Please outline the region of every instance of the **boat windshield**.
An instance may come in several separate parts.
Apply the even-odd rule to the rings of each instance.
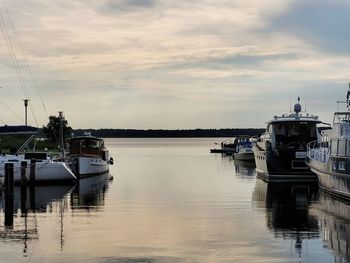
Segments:
[[[281,148],[287,147],[288,148],[293,148],[306,149],[306,144],[309,142],[317,139],[317,128],[315,122],[307,122],[303,121],[297,122],[284,122],[274,123],[273,125],[275,137],[276,147]]]
[[[81,154],[94,155],[99,156],[102,149],[103,149],[104,145],[102,140],[95,139],[91,138],[80,138],[78,139],[72,139],[70,142],[70,154]]]
[[[238,145],[242,148],[252,148],[252,143],[248,141],[246,141],[241,143]]]

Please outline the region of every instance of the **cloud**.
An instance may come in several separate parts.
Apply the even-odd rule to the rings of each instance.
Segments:
[[[288,9],[281,13],[272,15],[267,30],[270,31],[279,31],[288,32],[311,43],[314,47],[326,52],[337,54],[350,54],[350,26],[349,28],[350,20],[349,12],[350,10],[350,2],[342,0],[330,1],[307,0],[305,1],[293,1],[290,5]]]
[[[349,23],[345,10],[349,5],[339,0],[327,3],[323,1],[261,0],[232,1],[222,0],[213,1],[119,0],[60,1],[48,0],[6,0],[7,5],[50,113],[64,110],[73,127],[178,128],[215,127],[244,126],[261,127],[267,119],[284,109],[290,94],[302,96],[312,89],[319,102],[341,97],[347,81],[350,63],[347,53],[348,39],[341,41],[341,36],[349,36],[347,27],[341,27],[341,22]],[[15,105],[23,97],[4,42],[0,42],[0,86],[8,87],[0,91]],[[42,112],[38,99],[33,95],[31,102],[34,108]],[[256,117],[251,109],[251,104],[259,108],[260,117]],[[330,95],[326,87],[339,87]],[[46,117],[43,113],[39,121],[46,124]],[[35,89],[29,84],[30,94],[35,94]],[[327,108],[322,104],[313,112]],[[90,108],[97,100],[99,107]],[[22,115],[22,105],[17,110]],[[19,57],[25,73],[26,68]],[[15,50],[20,53],[17,45]]]
[[[105,2],[104,7],[105,10],[136,10],[152,8],[156,5],[156,1],[154,0],[107,0],[109,1]]]

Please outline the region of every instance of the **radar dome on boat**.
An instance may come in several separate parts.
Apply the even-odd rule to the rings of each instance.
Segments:
[[[302,109],[300,102],[300,99],[298,96],[298,104],[297,102],[294,106],[294,110],[298,115],[299,111],[300,113]]]

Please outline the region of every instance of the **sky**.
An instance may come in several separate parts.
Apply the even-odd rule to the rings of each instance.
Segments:
[[[164,0],[0,0],[1,22],[2,33],[0,39],[0,121],[4,124],[20,124],[24,122],[23,98],[30,98],[29,124],[35,126],[47,125],[49,115],[56,115],[62,110],[69,124],[74,128],[188,129],[197,128],[260,128],[275,115],[289,112],[291,98],[294,105],[298,95],[309,113],[320,116],[321,120],[329,123],[337,106],[336,100],[344,100],[350,79],[350,0],[216,0],[178,1]],[[11,55],[16,57],[15,67]]]

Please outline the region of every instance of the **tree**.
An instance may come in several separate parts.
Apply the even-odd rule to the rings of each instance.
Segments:
[[[43,127],[43,131],[47,138],[49,142],[55,143],[58,144],[59,142],[59,121],[60,121],[58,116],[49,116],[49,121],[46,127],[44,125]],[[67,120],[63,119],[62,121],[63,127],[63,137],[64,139],[69,138],[72,132],[72,129],[68,124]]]

